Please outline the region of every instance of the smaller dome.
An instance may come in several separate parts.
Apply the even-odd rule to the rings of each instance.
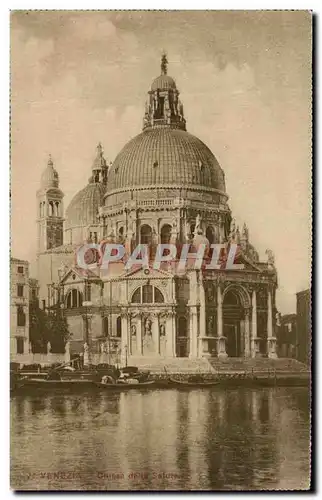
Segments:
[[[48,161],[46,169],[43,172],[41,178],[41,189],[58,188],[59,186],[59,178],[58,173],[54,168],[52,159],[50,154]]]
[[[97,216],[99,208],[103,205],[103,201],[106,188],[104,184],[100,183],[89,183],[86,187],[76,194],[70,203],[66,211],[66,229],[74,227],[85,227],[89,225],[98,223]]]
[[[162,90],[176,89],[176,85],[174,79],[166,74],[162,74],[156,78],[152,83],[151,87],[151,91]]]

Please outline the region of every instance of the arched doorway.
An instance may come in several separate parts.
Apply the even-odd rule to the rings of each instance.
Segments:
[[[189,338],[188,325],[187,318],[184,316],[180,316],[178,319],[177,329],[176,346],[176,356],[179,357],[188,357],[189,355]]]
[[[228,290],[224,296],[223,303],[223,333],[226,338],[226,350],[228,357],[239,357],[243,356],[244,350],[244,341],[241,329],[244,316],[244,309],[239,293],[235,290]]]
[[[152,229],[148,224],[147,226],[146,224],[142,226],[140,230],[140,243],[150,245],[152,242]]]
[[[170,243],[171,233],[172,227],[168,224],[162,225],[160,237],[161,241],[161,244],[168,244]]]

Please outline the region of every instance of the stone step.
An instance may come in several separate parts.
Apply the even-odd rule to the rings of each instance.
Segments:
[[[216,372],[206,359],[202,358],[198,359],[181,358],[160,358],[129,356],[128,365],[137,366],[141,369],[149,370],[153,373],[211,373]]]
[[[308,371],[308,367],[302,363],[294,359],[286,358],[279,358],[275,359],[265,358],[225,358],[227,359],[210,358],[209,362],[214,369],[220,371],[224,370],[233,371],[266,370],[270,369],[278,371]]]
[[[148,370],[152,373],[225,373],[234,373],[255,371],[264,372],[274,370],[280,372],[308,372],[307,366],[294,359],[284,358],[273,359],[265,358],[228,358],[224,359],[212,358],[195,358],[197,359],[185,358],[149,357],[129,356],[128,361],[128,366],[137,366],[141,369]]]

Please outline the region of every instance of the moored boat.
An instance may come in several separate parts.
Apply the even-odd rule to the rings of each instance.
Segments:
[[[169,382],[170,380],[170,385],[178,387],[187,387],[192,388],[194,387],[199,388],[208,387],[212,387],[220,385],[220,381],[214,381],[208,380],[210,381],[204,380],[181,380],[175,379],[170,377]]]
[[[129,382],[131,381],[124,382],[116,381],[115,383],[107,382],[96,382],[95,384],[97,387],[109,390],[120,391],[125,391],[129,390],[134,389],[153,388],[158,386],[157,385],[155,381],[151,380],[150,381],[140,382],[139,381],[135,382]]]
[[[20,379],[18,384],[16,384],[15,390],[26,390],[24,389],[36,390],[40,389],[49,390],[58,388],[61,389],[79,389],[94,388],[95,386],[94,381],[90,379],[59,380],[55,380],[35,378],[30,378],[26,377]]]

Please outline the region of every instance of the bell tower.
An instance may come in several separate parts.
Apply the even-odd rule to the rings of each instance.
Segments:
[[[52,159],[50,154],[46,169],[42,172],[40,189],[37,192],[37,216],[38,236],[37,253],[38,255],[46,251],[62,245],[63,243],[63,202],[64,194],[59,188],[59,178],[58,173],[54,168]]]

